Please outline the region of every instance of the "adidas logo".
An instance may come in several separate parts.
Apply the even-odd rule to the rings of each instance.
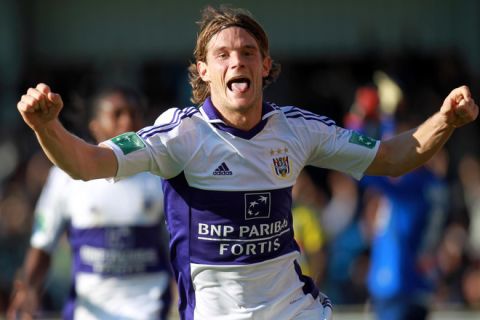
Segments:
[[[222,162],[222,164],[214,170],[213,175],[231,175],[233,174],[228,167],[225,162]]]

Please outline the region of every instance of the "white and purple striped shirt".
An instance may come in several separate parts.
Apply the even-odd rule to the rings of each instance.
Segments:
[[[339,127],[331,119],[294,107],[280,107],[264,102],[262,120],[256,127],[247,132],[230,127],[223,122],[209,99],[199,108],[169,109],[158,118],[154,126],[147,127],[136,133],[125,134],[104,143],[113,149],[118,159],[119,168],[115,180],[143,171],[150,171],[164,178],[165,209],[170,240],[170,254],[179,289],[179,309],[182,319],[282,319],[319,318],[328,300],[319,299],[321,295],[311,279],[303,275],[296,260],[300,250],[294,239],[291,210],[292,205],[291,190],[300,171],[307,165],[339,170],[360,178],[376,154],[378,143],[369,138]]]
[[[31,240],[32,247],[38,248],[50,253],[55,249],[61,235],[66,232],[72,251],[72,289],[63,313],[63,319],[165,319],[170,305],[170,290],[171,274],[168,260],[166,234],[163,210],[163,196],[161,178],[147,173],[140,173],[114,184],[102,179],[85,182],[73,179],[56,167],[53,167],[39,200],[35,211],[36,221]]]

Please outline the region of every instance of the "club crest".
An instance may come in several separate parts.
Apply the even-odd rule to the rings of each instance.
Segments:
[[[270,155],[273,156],[272,161],[272,172],[278,177],[284,179],[290,177],[291,173],[291,164],[288,155],[288,148],[284,147],[285,148],[280,148],[275,150],[271,148]]]

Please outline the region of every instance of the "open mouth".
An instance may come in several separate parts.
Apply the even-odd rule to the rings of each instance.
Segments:
[[[227,86],[229,90],[235,93],[243,93],[247,91],[249,89],[250,85],[250,81],[248,78],[240,77],[239,78],[235,78],[230,80],[227,82]]]

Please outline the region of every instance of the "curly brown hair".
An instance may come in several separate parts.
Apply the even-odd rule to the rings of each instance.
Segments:
[[[192,94],[191,101],[195,104],[201,104],[210,94],[210,89],[207,83],[202,80],[198,72],[196,62],[200,61],[206,61],[207,49],[207,44],[214,35],[226,28],[234,26],[241,27],[250,33],[257,41],[263,58],[269,57],[269,43],[267,35],[259,23],[252,17],[251,13],[243,9],[233,8],[222,6],[218,9],[208,6],[203,9],[202,18],[198,23],[200,30],[197,36],[196,46],[193,53],[194,54],[195,62],[191,63],[188,69],[189,73],[189,81],[192,88]],[[263,79],[263,88],[265,88],[278,78],[281,69],[279,64],[272,61],[272,66],[268,76]]]

